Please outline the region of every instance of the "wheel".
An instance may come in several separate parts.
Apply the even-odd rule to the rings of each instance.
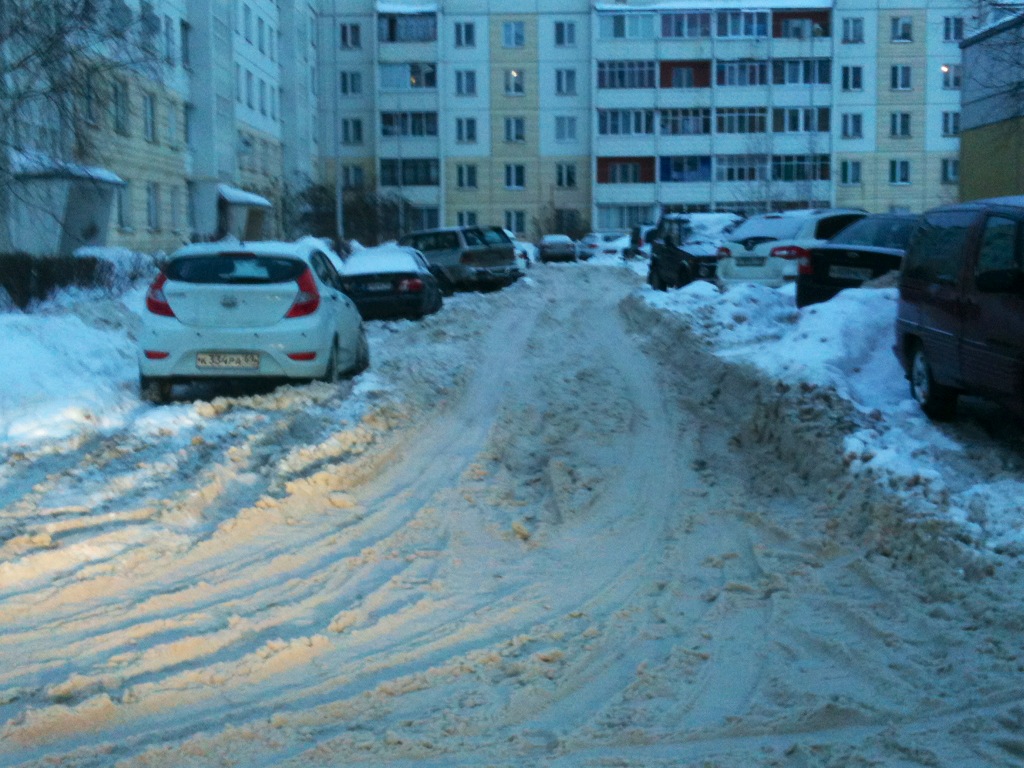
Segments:
[[[437,273],[437,280],[439,288],[443,296],[452,296],[455,292],[455,286],[447,276],[442,272]]]
[[[338,342],[336,336],[332,342],[331,350],[329,355],[326,369],[324,373],[318,380],[326,383],[333,384],[338,381],[338,371],[337,367],[338,351]]]
[[[364,327],[360,326],[359,337],[357,343],[357,349],[355,361],[352,367],[346,372],[348,376],[354,376],[366,370],[370,364],[370,355],[369,346]]]
[[[140,395],[143,400],[156,404],[165,404],[170,401],[172,385],[169,380],[153,378],[140,375]]]
[[[954,389],[937,383],[934,378],[922,344],[918,344],[914,349],[909,377],[911,394],[919,404],[923,412],[930,417],[937,420],[943,420],[951,418],[955,413],[958,392]]]
[[[693,278],[689,269],[685,267],[681,267],[677,277],[677,287],[683,287],[690,284]]]

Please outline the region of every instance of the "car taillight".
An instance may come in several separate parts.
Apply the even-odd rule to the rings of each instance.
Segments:
[[[290,318],[300,317],[312,314],[316,311],[320,303],[320,295],[310,268],[306,268],[297,280],[299,291],[285,317]]]
[[[810,252],[805,251],[805,254],[798,259],[798,274],[809,276],[815,274]]]
[[[722,259],[731,257],[731,253],[729,249],[723,246],[718,248],[716,254],[716,259]]]
[[[153,282],[147,291],[146,300],[146,307],[151,313],[162,316],[171,317],[175,317],[173,310],[170,307],[163,290],[163,287],[166,282],[167,278],[164,273],[160,273]]]
[[[317,355],[316,351],[311,351],[307,352],[303,352],[287,353],[287,356],[291,359],[297,361],[312,361],[316,359]]]
[[[398,284],[398,291],[401,292],[415,293],[422,292],[424,285],[423,281],[417,278],[402,279]]]
[[[165,351],[148,350],[144,350],[144,354],[147,359],[156,360],[167,359],[170,353]]]
[[[809,258],[809,252],[805,249],[798,246],[781,246],[773,248],[770,252],[770,256],[774,258],[779,258],[787,260],[797,260],[805,258]]]

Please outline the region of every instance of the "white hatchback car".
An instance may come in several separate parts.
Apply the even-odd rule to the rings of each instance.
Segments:
[[[293,243],[269,241],[252,242],[224,241],[186,246],[171,255],[147,292],[138,343],[138,359],[142,397],[158,403],[170,399],[172,384],[214,379],[265,379],[307,382],[311,380],[336,381],[340,374],[355,374],[369,366],[369,350],[360,315],[352,300],[341,290],[341,281],[325,245],[311,237]]]
[[[631,241],[629,232],[607,231],[605,232],[593,232],[585,235],[579,243],[579,250],[580,258],[587,260],[596,256],[610,256],[625,259],[631,245]]]
[[[809,250],[829,239],[847,226],[867,215],[866,211],[854,209],[799,209],[756,215],[745,220],[729,233],[717,252],[717,277],[722,283],[751,282],[777,287],[797,279],[799,259],[809,256]]]

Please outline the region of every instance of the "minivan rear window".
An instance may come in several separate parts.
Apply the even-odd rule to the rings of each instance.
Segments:
[[[298,259],[281,256],[272,256],[238,253],[179,257],[169,262],[164,269],[169,280],[200,284],[268,284],[289,282],[297,279],[307,267],[306,263]]]
[[[924,215],[922,223],[911,243],[909,251],[904,261],[903,274],[906,278],[930,281],[953,282],[957,279],[961,268],[965,246],[970,229],[977,219],[978,212],[966,210],[933,211]]]

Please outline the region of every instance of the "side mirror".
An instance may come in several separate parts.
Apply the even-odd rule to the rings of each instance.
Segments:
[[[975,285],[979,292],[986,293],[1024,294],[1024,270],[1018,269],[1002,269],[998,270],[992,270],[980,273],[975,276]]]

